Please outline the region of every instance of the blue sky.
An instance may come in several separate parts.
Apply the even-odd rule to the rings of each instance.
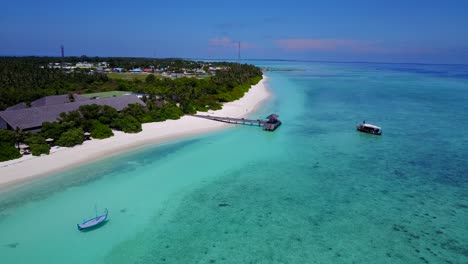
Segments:
[[[60,44],[65,45],[65,55],[162,57],[207,58],[237,58],[237,41],[241,42],[241,58],[318,60],[337,61],[417,62],[424,63],[468,63],[468,1],[401,0],[386,1],[372,0],[260,1],[220,1],[205,0],[199,1],[143,1],[88,1],[16,0],[3,3],[0,19],[0,55],[37,55],[60,56]]]

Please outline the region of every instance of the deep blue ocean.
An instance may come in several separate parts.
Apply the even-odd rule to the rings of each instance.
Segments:
[[[237,126],[224,131],[165,144],[145,147],[128,153],[30,183],[0,194],[0,263],[301,263],[468,263],[468,66],[449,65],[250,61],[259,66],[268,66],[272,71],[265,72],[272,98],[250,118],[259,119],[276,112],[284,124],[275,132],[265,132],[257,127]],[[109,211],[109,221],[101,228],[88,232],[77,232],[76,223],[93,216],[95,206],[101,211],[107,207]],[[357,132],[355,126],[363,121],[382,126],[382,137]]]

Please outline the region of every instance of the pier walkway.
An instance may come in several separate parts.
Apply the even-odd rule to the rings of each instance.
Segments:
[[[208,119],[211,120],[222,122],[234,124],[253,125],[257,126],[261,126],[267,121],[259,120],[254,120],[242,118],[238,118],[222,117],[206,115],[190,115],[190,116]]]
[[[221,117],[217,116],[205,115],[188,115],[190,116],[207,119],[215,121],[233,124],[247,125],[254,126],[263,126],[264,131],[265,130],[272,131],[274,130],[281,125],[281,122],[277,119],[278,115],[273,114],[266,118],[268,118],[268,120],[263,120],[257,119],[257,120],[241,118]]]

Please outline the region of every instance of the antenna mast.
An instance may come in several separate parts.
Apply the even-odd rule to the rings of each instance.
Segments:
[[[65,46],[61,45],[61,68],[63,68],[64,60],[64,47]]]
[[[241,51],[241,43],[239,40],[238,45],[238,57],[237,60],[238,58],[238,62],[240,65]]]

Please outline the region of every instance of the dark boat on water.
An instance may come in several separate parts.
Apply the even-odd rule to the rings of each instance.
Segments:
[[[381,135],[382,133],[382,128],[375,125],[364,123],[360,125],[359,125],[356,127],[358,131],[362,132],[377,135]]]
[[[108,211],[109,210],[105,209],[105,214],[98,216],[96,213],[96,217],[91,219],[87,220],[80,224],[77,224],[77,228],[81,231],[87,229],[91,229],[100,225],[106,221],[108,215]]]

